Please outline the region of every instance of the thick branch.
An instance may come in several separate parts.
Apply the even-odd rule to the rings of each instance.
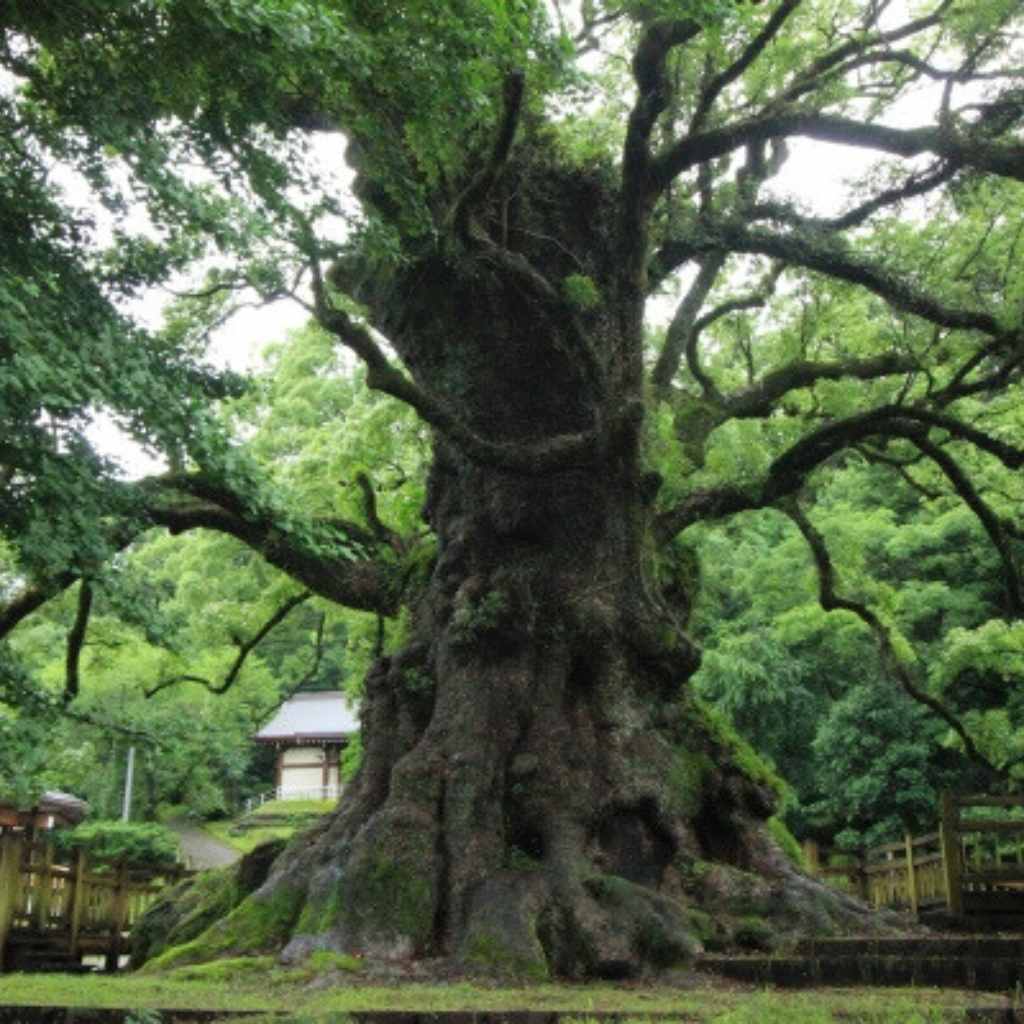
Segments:
[[[67,639],[65,681],[63,700],[66,705],[78,696],[80,685],[80,658],[85,639],[93,601],[93,592],[90,582],[83,578],[80,585],[75,619]]]
[[[25,587],[0,610],[0,641],[4,638],[25,618],[37,610],[50,600],[74,584],[79,578],[78,574],[69,571],[57,574],[48,579]]]
[[[843,610],[854,614],[872,631],[881,652],[883,663],[896,678],[907,695],[930,710],[945,722],[959,737],[968,756],[997,778],[1001,774],[978,749],[960,721],[947,707],[916,684],[909,670],[895,651],[888,628],[871,609],[864,604],[837,594],[835,587],[835,571],[823,536],[810,522],[796,501],[787,501],[779,505],[801,532],[810,548],[819,579],[819,602],[825,611]]]
[[[958,168],[968,167],[1024,182],[1024,144],[1016,142],[996,143],[978,133],[949,131],[933,125],[909,129],[895,128],[881,124],[860,122],[840,115],[811,112],[787,112],[742,121],[684,138],[654,159],[649,170],[651,186],[659,194],[679,175],[702,163],[723,157],[746,145],[781,138],[800,136],[824,142],[875,150],[907,158],[930,152]]]
[[[829,362],[795,361],[768,373],[752,386],[728,396],[724,402],[724,410],[730,418],[754,418],[768,416],[773,410],[776,402],[791,391],[812,386],[820,380],[837,380],[847,378],[870,380],[892,375],[913,372],[917,367],[916,360],[894,353],[888,353],[881,356],[862,360],[852,359]]]
[[[698,22],[687,20],[658,20],[646,28],[633,58],[632,69],[637,88],[637,96],[628,120],[623,156],[619,236],[623,284],[633,296],[640,297],[645,290],[649,216],[657,190],[652,188],[649,175],[651,135],[658,118],[666,108],[671,94],[666,72],[666,59],[671,50],[695,37],[702,30]]]
[[[797,493],[810,473],[837,453],[874,436],[901,437],[917,445],[922,438],[928,443],[923,427],[937,427],[992,454],[1012,469],[1024,464],[1024,450],[1017,449],[947,416],[909,407],[884,406],[828,424],[801,439],[774,460],[764,478],[756,485],[743,488],[726,487],[691,495],[675,506],[662,512],[656,517],[654,532],[658,542],[665,542],[698,521],[727,516],[740,511],[764,508]]]
[[[311,523],[308,529],[314,534],[308,546],[300,535],[293,537],[283,532],[273,520],[232,508],[227,498],[218,503],[216,487],[196,478],[155,478],[139,483],[146,496],[146,507],[151,523],[165,527],[175,534],[198,528],[210,529],[233,536],[254,550],[271,564],[319,595],[347,607],[391,616],[397,613],[399,598],[395,569],[384,560],[371,558],[375,546],[363,528],[341,522]]]

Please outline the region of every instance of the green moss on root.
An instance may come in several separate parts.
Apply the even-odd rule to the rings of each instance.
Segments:
[[[432,934],[434,902],[430,885],[426,880],[401,864],[391,861],[379,859],[371,861],[361,870],[354,873],[339,890],[336,912],[357,932],[389,930],[396,936],[407,936],[416,948],[423,948],[428,942]]]
[[[266,897],[249,896],[225,918],[212,926],[193,941],[169,949],[147,965],[147,969],[158,970],[220,958],[229,953],[237,955],[258,953],[270,951],[281,945],[288,936],[302,906],[303,894],[299,890],[282,886]]]

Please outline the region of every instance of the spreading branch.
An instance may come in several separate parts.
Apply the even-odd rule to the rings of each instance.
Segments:
[[[874,437],[902,438],[920,447],[919,442],[928,443],[926,428],[940,428],[959,440],[968,442],[996,457],[1008,468],[1018,468],[1024,464],[1024,451],[990,436],[951,417],[925,410],[899,406],[884,406],[827,424],[798,441],[774,460],[763,478],[756,484],[740,488],[729,486],[695,493],[657,515],[654,527],[656,539],[663,543],[699,521],[728,516],[740,511],[765,508],[797,493],[810,473],[838,453]]]
[[[917,684],[904,660],[896,653],[888,626],[865,604],[840,595],[836,590],[836,573],[823,536],[813,525],[795,500],[780,503],[781,510],[794,522],[810,548],[819,581],[819,603],[826,612],[840,610],[854,614],[870,629],[876,640],[882,657],[882,663],[910,698],[926,707],[948,725],[961,740],[966,755],[995,777],[1000,777],[1000,772],[979,750],[961,721],[941,702]]]

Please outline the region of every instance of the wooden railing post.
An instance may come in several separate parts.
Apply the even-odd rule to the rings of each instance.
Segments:
[[[946,888],[947,906],[951,914],[961,916],[963,908],[961,876],[961,838],[959,834],[958,808],[953,794],[949,791],[944,791],[941,796],[940,807],[940,838],[944,878]]]
[[[13,834],[0,835],[0,972],[4,967],[6,945],[17,901],[19,877],[22,855],[21,838]]]
[[[913,838],[908,830],[905,834],[905,848],[906,854],[909,903],[911,913],[916,916],[918,912],[918,899],[917,882],[915,870]]]
[[[866,869],[868,861],[866,850],[862,849],[856,853],[856,865],[855,884],[858,897],[866,903],[871,902],[871,897],[869,876]]]
[[[69,882],[71,888],[68,903],[69,954],[75,959],[79,959],[79,941],[82,917],[87,896],[85,879],[88,871],[88,859],[84,848],[79,848],[75,854],[74,862]]]
[[[42,861],[34,873],[35,883],[35,899],[33,909],[34,924],[37,931],[42,932],[48,930],[50,912],[52,889],[53,846],[43,839],[42,845]],[[31,851],[30,853],[30,869],[31,865]]]
[[[121,934],[123,929],[128,900],[127,892],[128,878],[128,869],[126,863],[122,862],[117,865],[117,873],[112,905],[112,918],[110,936],[110,943],[106,957],[105,968],[109,973],[118,970],[121,949]]]

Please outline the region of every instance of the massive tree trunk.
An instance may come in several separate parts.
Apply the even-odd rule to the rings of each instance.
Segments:
[[[651,523],[659,478],[645,469],[640,418],[632,412],[641,344],[634,296],[622,287],[611,199],[600,177],[524,160],[508,170],[480,218],[502,252],[430,251],[362,295],[422,389],[444,397],[479,439],[538,455],[511,468],[479,457],[438,434],[424,515],[437,536],[437,557],[398,649],[375,664],[366,683],[363,768],[336,810],[316,833],[283,854],[264,886],[188,951],[192,955],[277,945],[292,959],[322,947],[379,957],[441,956],[530,976],[620,976],[684,960],[713,929],[700,907],[788,917],[826,929],[857,912],[799,877],[764,827],[777,802],[769,780],[688,695],[685,683],[699,662],[684,628],[694,569],[657,551]],[[552,467],[546,460],[550,440],[594,431],[598,439]],[[504,258],[513,251],[531,267],[527,273]],[[573,279],[586,294],[562,301]]]

